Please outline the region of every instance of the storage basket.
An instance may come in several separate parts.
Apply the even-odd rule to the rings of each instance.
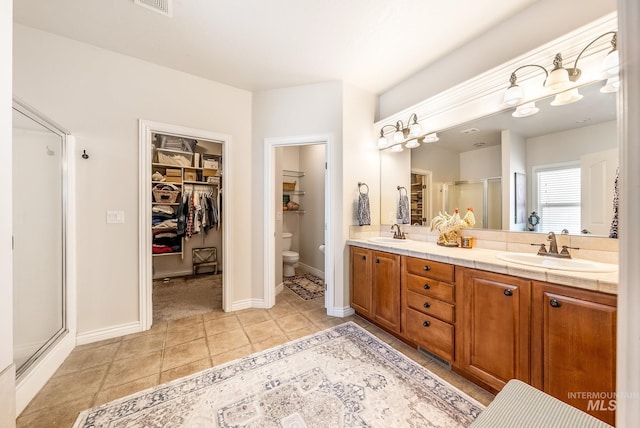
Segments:
[[[296,183],[295,181],[291,183],[289,182],[283,182],[283,191],[294,191],[295,189]]]
[[[157,185],[152,191],[155,202],[170,203],[175,203],[180,193],[180,190],[169,190],[163,185]]]
[[[186,152],[175,151],[163,149],[158,149],[157,152],[158,159],[158,163],[168,165],[186,167],[191,167],[193,154]]]

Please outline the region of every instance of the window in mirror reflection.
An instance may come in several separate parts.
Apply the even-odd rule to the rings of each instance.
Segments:
[[[563,167],[534,168],[535,174],[535,182],[537,186],[536,199],[537,211],[540,218],[540,222],[536,230],[540,232],[560,231],[566,229],[572,234],[578,234],[581,230],[581,171],[579,166]]]

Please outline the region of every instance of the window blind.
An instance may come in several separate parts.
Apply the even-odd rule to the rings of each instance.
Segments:
[[[581,230],[581,172],[579,167],[542,170],[537,172],[537,202],[540,218],[540,231],[545,232],[553,231],[558,232],[566,228],[571,234],[578,234]]]

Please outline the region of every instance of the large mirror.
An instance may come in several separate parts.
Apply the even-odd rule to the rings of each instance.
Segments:
[[[469,206],[475,210],[476,228],[546,232],[567,230],[572,234],[586,233],[608,236],[613,213],[613,197],[618,159],[616,116],[616,92],[604,93],[600,91],[606,82],[600,81],[581,87],[582,100],[562,106],[552,106],[553,96],[535,102],[539,113],[525,117],[513,117],[513,108],[438,132],[439,141],[397,153],[385,148],[381,153],[381,220],[383,224],[399,222],[397,204],[405,190],[409,197],[411,209],[411,224],[429,226],[431,219],[441,211],[451,212],[458,207],[462,215]]]

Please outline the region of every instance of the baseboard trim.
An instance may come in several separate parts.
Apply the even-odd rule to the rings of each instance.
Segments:
[[[157,280],[160,279],[177,277],[194,275],[193,274],[193,272],[190,268],[189,270],[175,271],[170,271],[162,273],[157,273],[153,275],[153,280]]]
[[[231,311],[236,311],[253,308],[265,308],[264,299],[246,299],[234,302],[233,302],[231,307]]]
[[[102,340],[123,336],[128,334],[137,333],[142,331],[141,323],[137,321],[129,323],[106,328],[77,334],[76,341],[77,345],[81,345],[96,342]]]
[[[276,286],[275,291],[276,296],[282,292],[284,288],[284,283],[280,283],[280,284]]]
[[[355,312],[353,308],[349,307],[343,307],[341,308],[337,307],[327,308],[327,315],[342,318],[350,316],[355,314]]]
[[[301,271],[305,272],[310,273],[324,281],[325,277],[325,276],[324,272],[318,269],[300,262],[298,262],[298,269]]]
[[[8,427],[14,427],[17,414],[16,411],[16,395],[15,372],[15,364],[12,363],[3,370],[0,374],[0,421],[6,421]]]

